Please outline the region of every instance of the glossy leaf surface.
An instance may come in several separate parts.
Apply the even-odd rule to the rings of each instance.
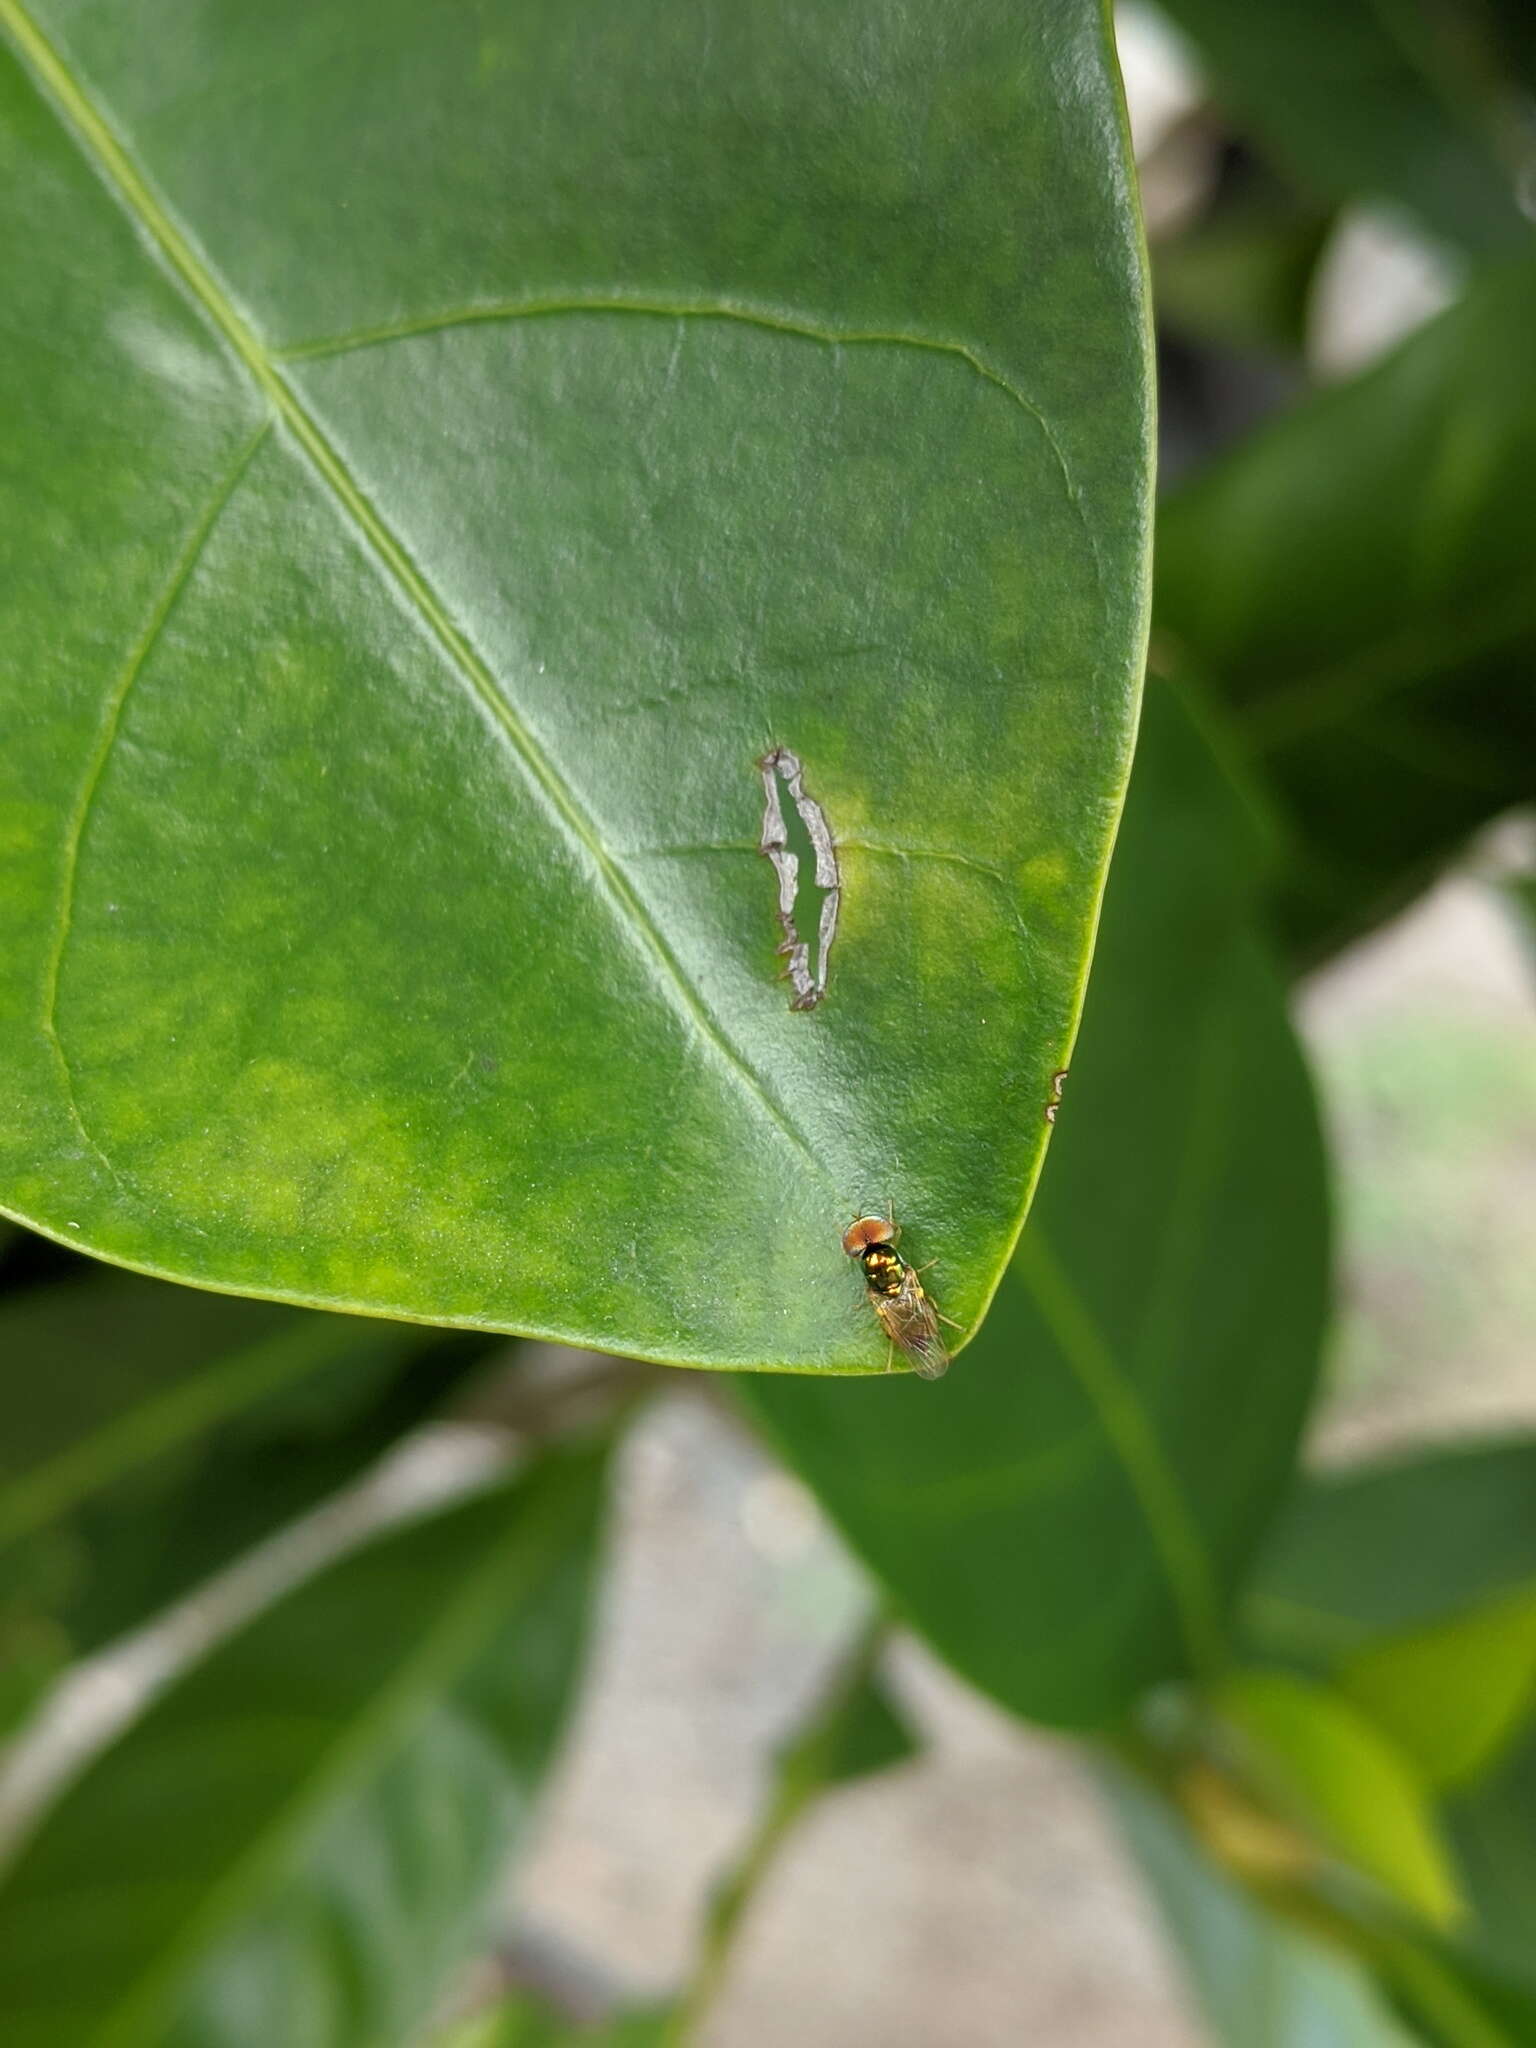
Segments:
[[[378,2048],[409,2039],[480,1934],[507,1856],[520,1839],[567,1700],[579,1643],[602,1467],[594,1457],[562,1456],[516,1482],[378,1540],[280,1601],[178,1683],[64,1795],[0,1886],[0,1990],[8,2048]]]
[[[1531,795],[1536,747],[1536,588],[1529,573],[1536,519],[1529,479],[1536,456],[1536,265],[1512,265],[1481,278],[1461,301],[1364,376],[1324,392],[1239,448],[1166,504],[1159,521],[1157,627],[1172,658],[1193,662],[1236,709],[1244,735],[1285,810],[1293,840],[1281,907],[1294,950],[1305,959],[1351,936],[1405,900],[1474,827]]]
[[[7,387],[25,394],[11,421],[0,571],[19,599],[0,690],[6,863],[0,885],[0,1200],[54,1235],[171,1277],[405,1317],[531,1330],[679,1363],[873,1370],[884,1354],[847,1290],[838,1234],[855,1210],[892,1199],[948,1262],[953,1311],[973,1322],[1010,1250],[1044,1144],[1036,1108],[1071,1040],[1134,728],[1143,636],[1149,413],[1142,265],[1113,60],[1098,4],[817,0],[491,0],[445,11],[402,0],[176,0],[172,7],[2,0]],[[759,755],[790,746],[841,848],[841,915],[822,1007],[794,1015],[782,984]],[[806,867],[794,907],[805,924],[822,900]]]
[[[1229,1596],[1287,1481],[1297,1433],[1316,1371],[1327,1275],[1325,1193],[1311,1096],[1276,978],[1253,929],[1257,871],[1247,820],[1186,713],[1160,689],[1152,693],[1100,936],[1092,997],[1060,1112],[1050,1171],[985,1330],[938,1386],[897,1381],[875,1389],[763,1379],[742,1381],[741,1393],[911,1620],[964,1675],[1022,1715],[1073,1725],[1110,1719],[1152,1680],[1220,1659]],[[946,1268],[929,1276],[942,1303]]]

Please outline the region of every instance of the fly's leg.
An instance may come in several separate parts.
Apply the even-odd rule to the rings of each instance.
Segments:
[[[887,1363],[885,1369],[887,1373],[893,1371],[894,1348],[894,1344],[893,1340],[888,1340],[888,1348]]]
[[[960,1330],[964,1327],[961,1323],[939,1311],[935,1310],[938,1321],[946,1324],[953,1329]]]

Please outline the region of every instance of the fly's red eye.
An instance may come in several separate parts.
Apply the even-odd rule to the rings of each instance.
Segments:
[[[842,1241],[844,1251],[851,1257],[857,1256],[870,1247],[894,1242],[894,1227],[886,1218],[866,1217],[853,1222],[844,1233]]]

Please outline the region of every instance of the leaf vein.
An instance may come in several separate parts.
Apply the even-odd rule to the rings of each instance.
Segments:
[[[157,246],[184,286],[262,391],[373,556],[405,595],[423,627],[497,726],[531,787],[566,840],[585,852],[617,921],[649,960],[653,980],[785,1141],[825,1179],[823,1163],[790,1114],[727,1036],[570,788],[390,526],[365,495],[300,398],[234,305],[233,300],[157,196],[108,121],[19,0],[0,0],[0,18],[26,64],[53,102],[84,156],[139,229]]]
[[[676,300],[628,294],[576,292],[558,296],[503,300],[440,311],[332,336],[317,337],[279,346],[270,352],[274,361],[289,363],[330,358],[394,342],[473,325],[582,314],[628,314],[681,320],[715,318],[836,347],[880,345],[927,351],[964,362],[979,377],[996,388],[1034,421],[1060,474],[1066,498],[1085,533],[1102,590],[1105,578],[1098,537],[1083,501],[1081,489],[1062,444],[1044,409],[974,348],[958,340],[907,332],[839,327],[798,312],[758,307],[740,301],[708,299]]]
[[[1095,1412],[1140,1507],[1175,1602],[1189,1658],[1197,1670],[1207,1671],[1222,1660],[1218,1605],[1208,1556],[1189,1502],[1138,1393],[1036,1223],[1021,1238],[1014,1267],[1036,1301],[1066,1361]]]
[[[1230,1016],[1232,988],[1227,983],[1201,1023],[1190,1084],[1180,1103],[1183,1139],[1164,1212],[1153,1280],[1134,1350],[1135,1372],[1143,1384],[1155,1381],[1171,1362],[1176,1348],[1180,1294],[1198,1296],[1201,1215],[1213,1205],[1217,1182],[1230,1152],[1233,1131],[1242,1127],[1229,1118],[1238,1086],[1238,1039]]]
[[[58,1026],[58,1002],[64,962],[73,929],[80,857],[84,838],[120,729],[125,705],[190,580],[220,518],[269,430],[271,419],[264,419],[199,513],[144,624],[114,680],[103,711],[97,737],[66,829],[59,900],[51,945],[44,964],[40,1024],[60,1070],[67,1110],[80,1138],[120,1186],[124,1178],[90,1132],[81,1110],[73,1069]]]
[[[462,1579],[383,1685],[365,1700],[353,1719],[333,1724],[330,1737],[284,1789],[283,1797],[205,1887],[194,1912],[152,1953],[118,1996],[99,2033],[100,2048],[144,2048],[170,2015],[179,1982],[216,1951],[219,1940],[258,1904],[262,1893],[305,1839],[357,1786],[376,1774],[393,1748],[472,1664],[492,1634],[528,1598],[565,1554],[575,1530],[577,1504],[568,1492],[529,1506],[526,1489],[515,1499],[523,1511],[488,1544],[483,1558]]]

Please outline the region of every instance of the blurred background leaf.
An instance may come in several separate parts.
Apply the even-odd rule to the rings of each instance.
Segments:
[[[432,2038],[429,2048],[664,2048],[670,2016],[665,2012],[644,2012],[622,2016],[587,2026],[557,2017],[530,1998],[517,1996]]]
[[[505,1341],[385,1322],[321,1315],[82,1267],[74,1278],[0,1297],[0,1613],[32,1640],[48,1627],[52,1664],[134,1627],[363,1470],[408,1429],[442,1407]]]
[[[1528,1695],[1526,1723],[1479,1780],[1454,1797],[1448,1809],[1448,1823],[1464,1875],[1474,1917],[1468,1944],[1493,1968],[1512,1977],[1530,1993],[1536,2010],[1536,1945],[1532,1941],[1536,1896],[1536,1714]]]
[[[1495,36],[1495,55],[1502,55],[1508,62],[1514,75],[1529,94],[1536,94],[1536,16],[1523,0],[1487,0],[1481,14]]]
[[[1220,2048],[1428,2048],[1428,2039],[1403,2026],[1368,1969],[1328,1940],[1267,1909],[1254,1894],[1208,1858],[1173,1809],[1155,1791],[1123,1771],[1107,1768],[1101,1775],[1112,1811],[1167,1926]]]
[[[942,1390],[901,1383],[853,1389],[761,1378],[740,1384],[741,1395],[911,1621],[959,1671],[1018,1714],[1068,1726],[1111,1721],[1154,1679],[1221,1661],[1227,1603],[1288,1482],[1297,1434],[1316,1375],[1326,1294],[1327,1232],[1321,1153],[1305,1074],[1286,1019],[1283,993],[1253,927],[1261,848],[1240,794],[1225,780],[1189,714],[1166,687],[1152,691],[1098,945],[1094,989],[1033,1218],[981,1335],[958,1360]]]
[[[1454,1922],[1461,1910],[1458,1886],[1450,1856],[1439,1835],[1427,1788],[1408,1759],[1369,1720],[1329,1687],[1284,1673],[1250,1670],[1234,1673],[1216,1689],[1212,1703],[1227,1731],[1237,1737],[1237,1760],[1243,1775],[1285,1816],[1412,1911],[1439,1928]]]
[[[1536,1443],[1513,1441],[1435,1451],[1304,1482],[1279,1525],[1245,1602],[1245,1624],[1251,1640],[1268,1652],[1331,1678],[1440,1787],[1455,1785],[1483,1770],[1513,1737],[1536,1699]]]
[[[1536,1696],[1536,1585],[1524,1592],[1423,1630],[1390,1638],[1348,1659],[1339,1671],[1339,1686],[1409,1754],[1436,1787],[1451,1787],[1481,1772],[1512,1739]]]
[[[1469,1950],[1299,1870],[1261,1869],[1241,1854],[1231,1861],[1226,1851],[1252,1847],[1232,1834],[1196,1832],[1171,1800],[1139,1776],[1114,1763],[1099,1771],[1110,1808],[1167,1924],[1221,2048],[1488,2048],[1523,2048],[1535,2038],[1536,2005],[1518,1981]]]
[[[670,2015],[664,2037],[670,2048],[685,2048],[698,2037],[719,1996],[747,1910],[805,1810],[824,1793],[883,1771],[913,1755],[919,1746],[883,1683],[878,1663],[888,1641],[889,1627],[876,1613],[834,1667],[773,1761],[768,1793],[755,1826],[731,1868],[713,1887],[698,1958],[685,1994]]]
[[[583,1631],[603,1463],[596,1453],[550,1453],[519,1478],[382,1537],[287,1595],[175,1683],[52,1809],[0,1884],[0,2001],[14,2048],[288,2048],[378,2048],[408,2039],[480,1937],[509,1853],[521,1840],[569,1698]]]
[[[1437,2048],[1523,2048],[1536,2038],[1536,2002],[1520,1984],[1461,1949],[1429,1937],[1376,1930],[1356,1930],[1386,1991],[1418,2032]]]
[[[1224,174],[1200,221],[1154,245],[1153,257],[1154,296],[1161,330],[1226,349],[1257,350],[1298,357],[1305,344],[1313,281],[1336,218],[1333,211],[1308,201],[1280,181],[1246,165],[1242,172]]]
[[[852,1683],[842,1687],[779,1764],[785,1780],[801,1779],[818,1788],[851,1783],[891,1768],[917,1754],[921,1746],[875,1669],[855,1669]]]
[[[1445,1826],[1470,1914],[1458,1930],[1458,1947],[1408,1967],[1410,1986],[1426,1971],[1432,2004],[1439,1971],[1517,2044],[1532,2038],[1536,1985],[1531,1959],[1531,1900],[1536,1894],[1536,1442],[1512,1440],[1429,1451],[1304,1483],[1280,1524],[1245,1605],[1245,1622],[1252,1640],[1315,1671],[1331,1671],[1339,1687],[1417,1763],[1441,1794]]]
[[[1517,105],[1504,86],[1487,33],[1489,18],[1479,6],[1409,0],[1160,0],[1163,9],[1191,39],[1235,112],[1321,198],[1366,198],[1400,205],[1445,239],[1481,255],[1529,245],[1533,229],[1518,205],[1517,181],[1532,152]]]
[[[1326,1672],[1385,1640],[1414,1633],[1536,1589],[1536,1443],[1522,1440],[1438,1448],[1349,1470],[1309,1476],[1299,1485],[1259,1562],[1244,1607],[1245,1630],[1256,1648]]]
[[[1195,666],[1234,708],[1242,735],[1281,806],[1291,841],[1278,899],[1283,933],[1295,958],[1310,962],[1398,909],[1480,825],[1531,796],[1536,779],[1536,591],[1528,571],[1536,524],[1528,477],[1536,456],[1536,264],[1515,264],[1483,276],[1463,299],[1365,375],[1308,400],[1208,470],[1166,504],[1160,517],[1156,613],[1164,659]]]

